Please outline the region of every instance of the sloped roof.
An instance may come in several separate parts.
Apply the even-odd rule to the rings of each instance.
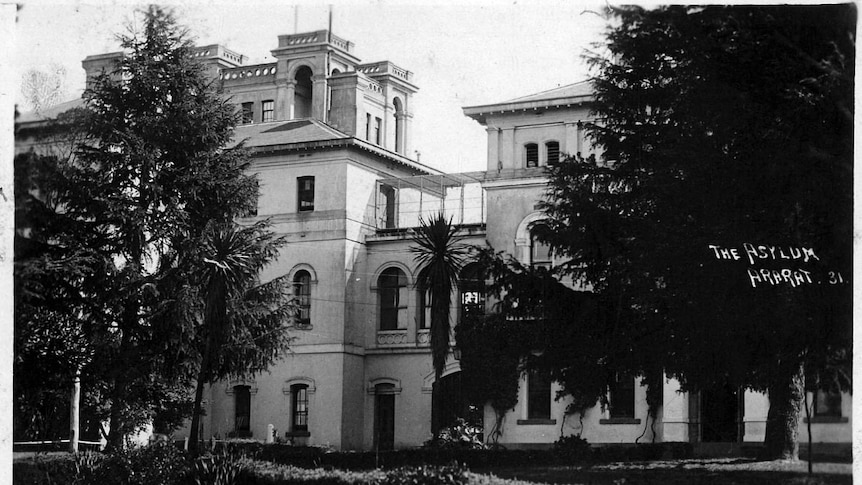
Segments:
[[[84,106],[84,102],[83,98],[77,98],[53,106],[38,112],[29,112],[21,113],[15,121],[20,124],[35,123],[50,120],[55,118],[62,113],[71,109]]]
[[[463,109],[464,114],[484,124],[487,114],[509,112],[531,110],[579,105],[590,102],[593,97],[592,86],[588,80],[576,83],[497,103],[465,107]]]
[[[245,145],[250,148],[263,146],[313,142],[327,140],[351,138],[350,136],[317,120],[311,119],[301,119],[297,120],[282,121],[241,125],[236,127],[234,137],[235,144],[245,139]]]
[[[513,99],[500,104],[520,103],[522,102],[543,101],[561,99],[567,98],[591,96],[593,92],[592,87],[589,81],[582,81],[580,82],[555,88],[534,94]]]

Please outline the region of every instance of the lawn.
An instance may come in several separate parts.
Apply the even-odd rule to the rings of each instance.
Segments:
[[[755,484],[760,485],[785,484],[852,484],[852,465],[848,463],[813,463],[813,476],[809,477],[807,473],[807,462],[767,461],[757,461],[749,459],[724,458],[720,459],[696,459],[641,462],[621,462],[591,466],[555,466],[498,468],[474,471],[481,473],[491,473],[499,477],[539,483],[560,484],[614,484],[668,484],[672,485],[695,484]]]

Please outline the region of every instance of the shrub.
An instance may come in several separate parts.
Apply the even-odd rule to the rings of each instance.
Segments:
[[[447,466],[443,467],[427,466],[422,466],[418,467],[409,467],[399,468],[389,471],[382,483],[384,485],[465,485],[471,483],[470,476],[466,468],[458,466]]]
[[[191,472],[191,476],[195,485],[232,485],[236,484],[241,474],[246,469],[244,458],[227,452],[223,452],[218,454],[205,456],[198,458],[194,463]]]
[[[590,459],[592,455],[592,450],[587,440],[577,435],[561,436],[554,444],[553,450],[554,454],[564,462],[581,461]]]
[[[485,449],[486,447],[482,440],[483,434],[482,428],[468,423],[462,418],[458,418],[455,423],[448,427],[439,430],[435,436],[423,445],[427,448],[448,448],[471,449]]]

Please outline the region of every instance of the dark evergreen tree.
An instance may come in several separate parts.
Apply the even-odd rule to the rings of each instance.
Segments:
[[[60,266],[65,272],[79,271],[80,279],[70,278],[70,293],[83,300],[91,312],[72,312],[74,307],[59,308],[63,319],[81,318],[88,328],[82,339],[94,350],[87,371],[102,384],[110,423],[109,448],[123,447],[123,437],[151,420],[163,428],[177,427],[191,411],[190,393],[201,368],[207,342],[224,347],[209,350],[220,357],[204,369],[206,378],[261,370],[287,346],[287,297],[282,281],[244,286],[237,293],[208,294],[210,255],[203,249],[211,227],[227,228],[237,234],[254,233],[261,244],[246,249],[256,272],[275,256],[274,241],[265,221],[242,229],[233,221],[257,205],[257,187],[255,179],[245,174],[248,154],[241,144],[231,147],[237,112],[193,58],[190,42],[169,11],[149,6],[139,31],[120,39],[125,53],[114,69],[96,78],[85,94],[86,108],[76,123],[83,135],[75,138],[74,157],[57,159],[51,183],[56,192],[52,217],[58,221],[45,241],[60,242],[65,251],[86,256],[81,265]],[[226,298],[223,304],[233,313],[229,338],[210,339],[211,319],[204,314],[217,296]],[[34,286],[31,266],[21,268],[24,289]],[[21,312],[21,325],[33,326],[36,322]],[[36,341],[34,348],[48,343]]]
[[[847,388],[851,346],[851,292],[853,176],[853,101],[856,9],[852,4],[821,6],[768,6],[628,8],[613,9],[614,25],[607,33],[607,55],[590,58],[596,69],[594,114],[601,121],[590,127],[592,138],[605,154],[597,160],[575,156],[551,169],[543,238],[558,255],[572,259],[560,270],[589,285],[597,301],[596,325],[589,337],[610,332],[616,342],[597,356],[637,372],[654,374],[663,367],[690,391],[725,385],[769,392],[770,406],[766,429],[766,452],[770,458],[797,458],[797,418],[803,398],[803,366],[820,375],[838,376],[836,382]],[[794,259],[747,257],[746,245],[812,249],[817,258]],[[714,246],[738,249],[739,258],[724,259]]]

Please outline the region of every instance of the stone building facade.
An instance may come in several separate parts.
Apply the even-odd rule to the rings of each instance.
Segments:
[[[440,383],[435,383],[429,347],[429,314],[424,293],[416,284],[417,268],[410,253],[410,230],[421,219],[442,211],[458,225],[468,244],[491,244],[528,265],[553,265],[549,251],[531,237],[529,225],[543,217],[536,204],[542,198],[547,180],[543,169],[568,154],[594,154],[582,127],[590,118],[591,90],[584,82],[500,103],[464,108],[464,114],[486,127],[488,138],[486,171],[446,175],[411,158],[412,97],[418,90],[411,72],[388,61],[364,63],[353,54],[353,43],[324,30],[279,37],[272,63],[247,65],[247,58],[218,44],[195,48],[195,55],[213,77],[220,78],[243,120],[234,137],[250,147],[261,190],[257,213],[247,221],[270,217],[276,231],[288,238],[276,262],[265,269],[264,280],[288,275],[301,311],[290,324],[294,340],[289,353],[265,373],[207,386],[202,433],[203,439],[241,437],[270,441],[274,436],[301,445],[323,445],[346,450],[388,449],[419,446],[459,408],[434,409],[434,392],[446,393],[450,403],[460,395],[460,367],[454,351],[449,357]],[[508,447],[548,446],[562,435],[579,434],[592,443],[632,443],[636,441],[762,442],[769,400],[762,394],[723,389],[692,395],[680,392],[676,380],[666,379],[656,426],[647,426],[645,391],[634,378],[613,388],[615,409],[590,408],[582,421],[565,418],[566,401],[555,401],[556,384],[526,375],[521,378],[518,405],[507,415],[499,442]],[[818,405],[812,424],[814,442],[850,442],[850,395],[813,397]],[[484,311],[485,295],[468,265],[450,313],[455,325],[464,311]],[[25,115],[19,119],[19,150],[31,144],[26,131],[60,111],[81,103],[78,99],[39,116]],[[83,63],[89,78],[109,66],[121,53],[87,57]],[[484,410],[486,432],[495,424],[492,410]],[[800,426],[800,440],[807,440],[806,426]]]

